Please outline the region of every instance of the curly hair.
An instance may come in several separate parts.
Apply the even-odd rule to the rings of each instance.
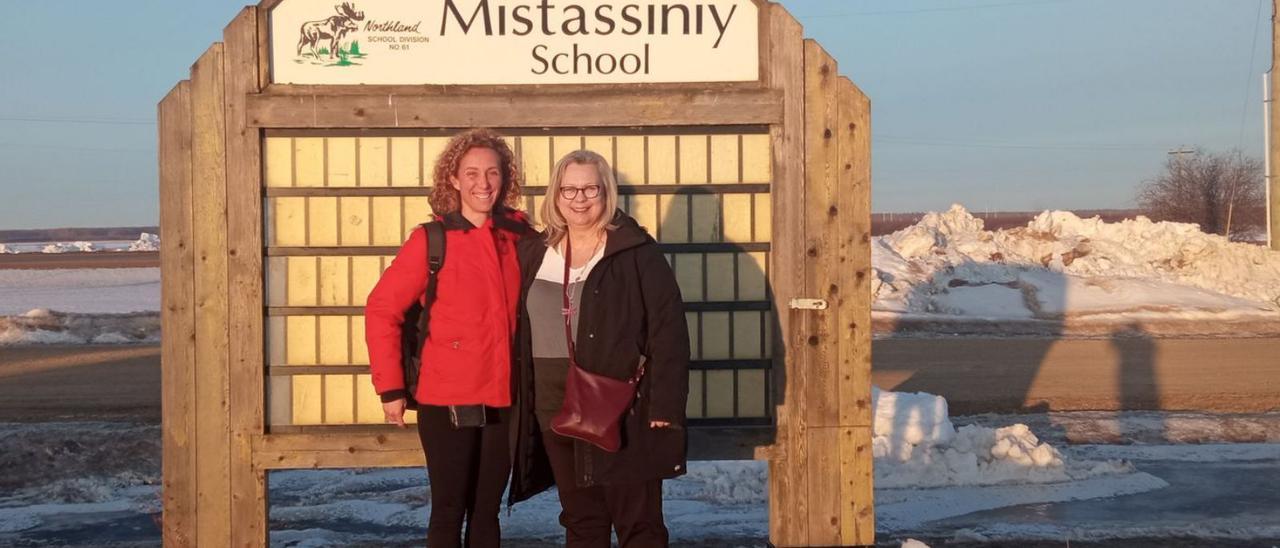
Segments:
[[[474,128],[455,135],[437,158],[433,174],[434,188],[429,198],[429,202],[434,214],[438,216],[458,211],[460,207],[460,193],[450,184],[450,177],[456,175],[462,157],[473,148],[488,148],[498,154],[502,172],[502,186],[496,203],[508,209],[517,209],[521,196],[521,178],[514,153],[502,136],[492,130],[484,128]]]

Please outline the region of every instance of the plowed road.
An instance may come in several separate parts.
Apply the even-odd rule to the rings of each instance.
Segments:
[[[1043,340],[966,338],[885,340],[874,343],[873,383],[885,389],[929,392],[947,396],[953,415],[985,412],[1150,409],[1256,412],[1280,409],[1280,339],[1198,339]],[[158,345],[0,348],[0,421],[127,419],[158,420],[160,412],[161,372]]]

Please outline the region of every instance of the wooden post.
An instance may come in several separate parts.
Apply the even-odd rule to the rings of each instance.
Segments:
[[[196,465],[196,479],[198,504],[196,542],[200,546],[228,546],[231,542],[230,503],[228,339],[227,218],[225,159],[224,51],[222,43],[216,43],[207,50],[192,68],[193,158],[193,231],[195,247],[195,298],[196,336],[195,344]]]
[[[194,309],[191,180],[191,122],[190,81],[181,81],[161,102],[158,109],[162,291],[162,404],[163,540],[166,546],[189,546],[194,544],[193,532],[196,507],[195,414]]]
[[[253,467],[252,440],[264,433],[263,298],[261,140],[258,129],[248,127],[246,116],[247,94],[259,92],[257,7],[245,7],[225,30],[224,95],[226,118],[226,174],[229,350],[230,476],[232,546],[265,546],[267,542],[267,500],[265,471]]]

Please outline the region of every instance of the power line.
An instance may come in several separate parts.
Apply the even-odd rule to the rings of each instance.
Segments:
[[[107,125],[155,125],[155,121],[139,119],[84,118],[62,117],[31,117],[6,116],[0,117],[0,121],[17,122],[44,123],[96,124]]]
[[[944,7],[895,10],[828,13],[824,14],[798,15],[797,19],[830,18],[860,16],[889,15],[937,12],[945,12],[964,11],[993,8],[1031,6],[1070,2],[1075,0],[1032,0],[1034,1],[1007,2]]]
[[[1263,0],[1258,0],[1257,5],[1257,13],[1255,17],[1255,24],[1252,42],[1250,60],[1247,69],[1248,76],[1246,80],[1245,90],[1242,109],[1238,142],[1237,148],[1243,148],[1244,135],[1248,109],[1249,105],[1250,91],[1256,83],[1253,71],[1257,48],[1258,37],[1263,5]]]

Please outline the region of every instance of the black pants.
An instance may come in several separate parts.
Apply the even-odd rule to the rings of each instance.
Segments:
[[[669,534],[663,519],[662,500],[662,480],[658,479],[633,483],[586,487],[577,487],[575,479],[573,440],[543,429],[543,438],[553,471],[562,507],[560,522],[566,528],[566,548],[610,548],[611,529],[616,529],[620,548],[667,547]]]
[[[499,515],[502,497],[511,468],[508,447],[507,409],[490,414],[489,425],[481,428],[454,428],[451,424],[447,407],[423,405],[418,413],[418,432],[427,458],[431,505],[427,541],[428,548],[456,548],[464,546],[478,548],[500,547]],[[464,517],[466,522],[465,543],[462,536]]]

